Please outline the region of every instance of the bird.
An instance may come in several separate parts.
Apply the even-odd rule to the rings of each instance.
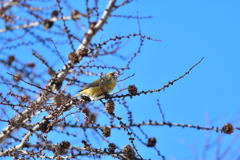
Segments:
[[[90,98],[91,101],[95,101],[106,97],[109,93],[113,91],[117,83],[118,73],[116,72],[109,72],[102,77],[92,82],[87,85],[81,90],[80,89],[79,93],[73,96],[74,97],[82,96]]]

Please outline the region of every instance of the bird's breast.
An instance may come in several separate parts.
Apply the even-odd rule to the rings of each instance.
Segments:
[[[111,81],[107,83],[104,85],[104,90],[108,93],[109,93],[114,89],[116,85],[116,81]]]

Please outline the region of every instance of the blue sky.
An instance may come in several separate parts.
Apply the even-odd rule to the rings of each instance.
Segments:
[[[236,0],[180,0],[164,0],[153,0],[151,1],[139,0],[130,5],[119,10],[115,14],[147,16],[154,16],[150,19],[144,19],[140,21],[141,30],[143,35],[162,40],[161,42],[156,42],[145,40],[142,51],[134,60],[129,71],[125,72],[124,77],[134,73],[135,76],[118,84],[116,90],[122,87],[126,87],[130,84],[135,84],[139,90],[156,89],[161,87],[184,73],[194,64],[204,56],[205,60],[188,75],[169,88],[162,92],[128,99],[128,103],[133,113],[135,122],[152,119],[158,121],[162,121],[157,105],[157,99],[159,99],[167,120],[174,123],[198,125],[209,127],[213,125],[221,127],[225,123],[230,122],[238,127],[240,78],[239,70],[240,66],[240,39],[240,21],[239,17],[240,13],[239,7],[240,1]],[[145,127],[144,129],[149,135],[157,138],[157,146],[161,152],[168,159],[174,160],[197,159],[201,159],[208,136],[212,142],[219,137],[223,137],[221,151],[223,151],[233,138],[238,135],[238,131],[231,135],[223,135],[218,133],[189,129],[162,127]],[[93,42],[97,42],[105,40],[116,35],[126,35],[130,33],[138,33],[138,29],[137,20],[132,20],[120,18],[110,18],[106,26],[104,26],[104,31],[99,33],[95,38]],[[137,49],[139,45],[139,38],[132,38],[126,42],[125,46],[121,49],[119,53],[127,57],[131,56]],[[101,59],[98,63],[113,65],[123,66],[127,63],[115,57],[107,57]],[[157,159],[155,154],[152,150],[140,147],[140,151],[147,158]],[[129,142],[121,134],[113,132],[116,136],[112,139],[123,145]],[[212,147],[207,154],[208,159],[214,159],[217,147]],[[30,48],[23,48],[30,52],[25,54],[21,53],[17,56],[25,55],[26,61],[31,60],[27,54],[31,55]],[[126,114],[122,108],[117,108],[117,114],[124,116]],[[69,52],[69,48],[61,48],[61,51],[66,57]],[[232,151],[236,150],[239,145],[237,142],[232,145]],[[60,62],[55,69],[60,69],[62,65]],[[38,47],[37,51],[44,51],[44,48]],[[100,116],[99,121],[105,121]],[[50,56],[46,54],[45,57],[49,58]],[[107,4],[104,2],[103,7]]]
[[[188,0],[158,1],[138,1],[133,5],[121,10],[121,13],[145,16],[150,15],[154,18],[140,21],[142,34],[161,39],[160,43],[146,41],[141,54],[136,58],[132,64],[132,73],[137,74],[128,83],[133,83],[141,89],[149,89],[158,88],[182,74],[192,65],[198,61],[201,57],[205,57],[204,61],[189,75],[183,79],[179,81],[173,86],[163,92],[151,95],[138,97],[130,101],[134,110],[137,106],[136,120],[152,118],[156,120],[162,119],[156,106],[156,99],[159,99],[167,120],[177,123],[196,124],[207,126],[216,125],[221,127],[225,122],[231,122],[238,126],[239,102],[240,77],[239,73],[240,63],[240,50],[239,43],[240,31],[239,8],[240,2],[235,0],[228,1],[220,0],[208,0],[194,1]],[[197,157],[201,157],[208,133],[213,141],[220,134],[188,129],[161,127],[163,128],[147,128],[148,132],[158,138],[158,145],[163,154],[168,158],[185,159],[193,159]],[[126,34],[130,32],[137,32],[137,22],[133,21],[116,19],[113,23],[114,27],[109,24],[105,29],[112,35],[119,33]],[[226,141],[223,140],[222,151],[231,139],[238,134],[236,130],[236,134],[224,136]],[[213,158],[217,149],[213,147],[207,159]],[[146,151],[150,158],[152,153]]]

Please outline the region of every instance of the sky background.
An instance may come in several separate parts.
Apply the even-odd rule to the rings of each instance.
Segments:
[[[187,76],[171,87],[162,92],[152,95],[137,97],[130,101],[135,104],[131,108],[137,107],[136,120],[147,119],[151,117],[156,120],[162,120],[156,105],[156,99],[159,99],[167,120],[171,122],[207,126],[215,125],[220,127],[228,121],[239,127],[239,104],[240,76],[239,72],[240,64],[240,46],[239,48],[240,27],[239,10],[240,2],[236,0],[200,0],[202,1],[183,0],[161,1],[154,0],[150,1],[138,1],[132,5],[121,10],[123,13],[144,16],[150,15],[154,18],[140,21],[142,34],[161,39],[160,43],[156,42],[146,41],[141,54],[136,58],[132,64],[132,72],[137,75],[128,81],[135,84],[140,89],[153,89],[158,88],[182,74],[202,57],[205,57],[204,61]],[[158,145],[162,153],[169,159],[200,159],[204,154],[204,146],[207,141],[207,137],[211,137],[211,142],[217,139],[221,134],[203,131],[198,131],[191,129],[161,127],[152,129],[147,129],[151,136],[158,137]],[[109,34],[137,32],[137,25],[136,21],[122,20],[116,19],[112,25],[105,27]],[[238,134],[236,130],[235,134],[224,136],[223,144],[220,148],[222,152],[230,142]],[[207,154],[209,159],[215,159],[216,151],[216,147],[212,147]],[[233,150],[239,149],[239,145],[236,141],[232,146]],[[144,150],[151,157],[151,152]],[[232,154],[228,154],[229,158],[233,158]]]
[[[126,87],[130,84],[136,85],[139,90],[157,89],[183,74],[193,65],[203,57],[206,59],[188,75],[169,88],[161,92],[148,95],[142,95],[128,100],[129,107],[133,111],[133,117],[135,122],[139,122],[150,119],[158,121],[162,121],[157,105],[158,98],[165,114],[166,120],[174,123],[198,125],[209,127],[214,126],[222,127],[225,123],[230,122],[239,127],[239,119],[240,61],[240,9],[240,0],[170,0],[154,0],[150,1],[142,0],[138,0],[128,6],[122,8],[114,14],[128,15],[153,16],[151,19],[141,19],[140,24],[142,34],[158,39],[163,41],[157,42],[145,40],[142,51],[134,60],[130,66],[132,68],[124,74],[122,78],[134,73],[135,76],[118,84],[116,91],[120,88]],[[221,141],[220,153],[224,152],[228,145],[231,144],[231,153],[226,155],[226,159],[237,158],[240,154],[237,152],[239,148],[238,136],[238,131],[230,135],[225,135],[211,131],[200,131],[188,128],[150,127],[144,127],[144,129],[149,135],[157,138],[157,146],[166,159],[177,160],[183,160],[190,159],[203,160],[205,155],[207,160],[215,159],[217,151],[216,141]],[[118,35],[126,35],[130,33],[138,33],[138,25],[136,19],[113,18],[108,19],[108,24],[103,27],[104,31],[97,34],[93,42],[102,41]],[[137,49],[139,45],[139,38],[131,38],[119,52],[128,57],[130,57]],[[127,62],[115,57],[107,57],[99,61],[99,63],[111,65],[123,66]],[[140,147],[140,152],[147,158],[157,159],[156,154],[153,150]],[[111,140],[115,140],[124,146],[128,141],[117,132],[113,132],[113,136]],[[32,60],[27,54],[31,55],[30,48],[25,48],[30,53],[20,53],[16,56],[25,56],[26,61]],[[204,148],[208,140],[214,145],[205,153]],[[62,54],[66,57],[69,52],[67,48],[60,48]],[[125,112],[123,112],[121,108],[117,108],[117,114],[124,116]],[[55,66],[58,70],[63,66],[60,62]],[[37,52],[45,49],[36,47]],[[47,53],[44,57],[52,59]],[[104,121],[104,118],[99,117],[99,121]],[[101,7],[105,6],[107,1],[104,2]],[[71,3],[78,5],[75,0]],[[236,152],[235,157],[232,152]],[[56,141],[61,140],[56,138]],[[106,160],[111,159],[107,157]]]

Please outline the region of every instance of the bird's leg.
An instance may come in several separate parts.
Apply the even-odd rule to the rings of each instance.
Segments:
[[[103,94],[105,99],[110,99],[111,97],[111,95],[109,93],[105,92]]]

